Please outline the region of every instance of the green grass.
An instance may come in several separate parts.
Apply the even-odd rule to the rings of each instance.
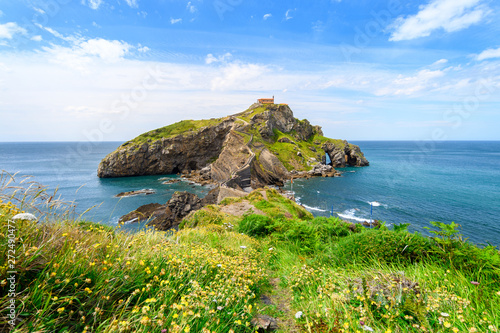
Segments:
[[[375,332],[498,332],[500,325],[500,252],[493,246],[480,248],[462,239],[455,224],[432,223],[434,238],[406,231],[406,225],[389,228],[368,229],[335,218],[315,217],[303,213],[303,209],[273,190],[267,190],[265,197],[259,190],[235,201],[247,200],[265,212],[266,216],[248,214],[240,218],[221,213],[219,206],[209,206],[188,218],[179,232],[161,232],[150,230],[129,234],[120,229],[64,217],[52,222],[16,221],[16,241],[7,243],[8,221],[20,211],[19,204],[12,204],[13,197],[0,200],[0,306],[3,310],[10,302],[6,289],[11,285],[6,279],[8,249],[16,252],[18,323],[12,332],[163,332],[255,332],[250,319],[261,313],[277,316],[282,324],[278,332],[363,332],[371,329]],[[274,305],[261,304],[259,299],[261,292],[273,297]],[[22,199],[23,209],[29,209],[30,203]],[[0,327],[9,327],[3,318]],[[228,198],[224,204],[231,204],[234,200]]]
[[[218,119],[196,120],[183,120],[179,122],[163,127],[150,131],[140,135],[132,140],[126,142],[123,146],[132,144],[136,145],[148,142],[148,140],[155,141],[159,140],[163,138],[167,138],[186,133],[199,130],[200,129],[207,126],[213,126],[218,124],[222,122],[225,118],[216,118]]]

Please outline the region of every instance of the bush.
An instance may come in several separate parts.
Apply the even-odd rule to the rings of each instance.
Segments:
[[[264,236],[269,234],[273,222],[272,219],[266,216],[254,214],[245,215],[239,224],[238,231],[246,234],[252,236]]]
[[[431,253],[435,250],[434,245],[432,240],[417,233],[413,234],[405,232],[396,232],[389,230],[374,230],[367,229],[360,233],[353,234],[340,240],[335,246],[333,250],[334,256],[340,265],[352,262],[368,262],[372,260],[388,263],[400,263],[407,264],[422,261],[430,257]]]

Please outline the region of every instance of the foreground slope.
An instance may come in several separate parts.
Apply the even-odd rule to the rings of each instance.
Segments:
[[[180,232],[160,232],[149,230],[132,234],[97,224],[72,220],[62,215],[56,216],[57,222],[46,220],[38,214],[40,222],[12,219],[19,211],[16,197],[0,195],[0,235],[9,239],[0,243],[0,308],[9,309],[13,303],[14,312],[6,310],[0,320],[0,332],[159,332],[249,333],[257,331],[255,324],[277,323],[280,332],[498,332],[500,325],[500,254],[492,245],[482,249],[464,241],[456,233],[456,225],[433,224],[439,237],[430,238],[407,232],[404,227],[369,229],[346,223],[336,218],[314,218],[272,190],[252,192],[247,198],[225,200],[220,206],[198,211],[188,218]],[[222,209],[246,200],[266,215],[245,214],[239,217],[225,215]],[[32,199],[23,197],[20,205],[26,210],[39,196]],[[15,272],[10,271],[12,262],[7,254],[16,253]]]
[[[297,176],[325,174],[333,171],[331,167],[357,166],[368,166],[368,162],[358,147],[345,141],[331,139],[324,137],[320,127],[311,125],[309,121],[296,119],[288,105],[269,104],[265,105],[254,104],[247,110],[238,114],[216,119],[194,121],[190,120],[183,121],[145,133],[134,139],[123,144],[101,161],[97,172],[100,178],[164,174],[194,174],[201,180],[243,188],[249,187],[256,188],[266,185],[280,185],[293,174]],[[330,161],[328,166],[326,154]]]

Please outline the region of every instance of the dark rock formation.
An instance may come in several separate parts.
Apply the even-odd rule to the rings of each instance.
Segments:
[[[101,162],[98,169],[98,176],[102,178],[114,177],[148,175],[173,174],[201,169],[218,157],[222,149],[222,145],[231,129],[234,122],[234,118],[228,118],[215,126],[203,128],[195,132],[189,132],[176,136],[139,144],[127,143],[121,146],[115,151],[104,158]]]
[[[116,195],[115,197],[127,197],[139,195],[148,195],[157,193],[154,190],[150,189],[141,189],[143,190],[130,191],[126,192],[122,192]]]
[[[144,205],[120,218],[120,222],[140,222],[148,220],[147,224],[153,226],[159,230],[167,230],[178,226],[184,217],[188,215],[192,211],[200,209],[203,206],[202,201],[197,195],[186,192],[175,192],[171,199],[164,205],[155,203]]]
[[[369,163],[363,154],[358,146],[351,144],[350,145],[347,141],[343,141],[343,147],[340,147],[332,142],[327,142],[323,144],[321,148],[328,154],[331,161],[332,167],[358,166],[368,166]]]

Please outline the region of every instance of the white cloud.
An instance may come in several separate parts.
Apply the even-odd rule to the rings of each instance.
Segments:
[[[129,6],[133,8],[137,8],[138,6],[137,1],[139,0],[125,0]]]
[[[36,23],[35,24],[36,26],[41,29],[45,30],[50,33],[54,36],[68,42],[72,42],[73,43],[78,41],[78,39],[72,36],[69,36],[67,37],[61,34],[55,30],[49,27],[45,27],[40,24]]]
[[[78,46],[81,50],[83,54],[88,55],[92,55],[97,56],[107,62],[115,62],[124,57],[124,56],[129,50],[132,46],[125,42],[114,40],[111,41],[99,38],[95,38],[81,43]]]
[[[270,70],[265,66],[256,64],[242,64],[232,63],[221,69],[221,75],[213,79],[211,83],[211,90],[232,90],[236,88],[238,90],[255,90],[261,83],[257,79],[262,79],[263,74]]]
[[[357,119],[342,115],[366,111],[366,126],[354,133],[358,135],[378,124],[370,115],[404,111],[408,113],[424,110],[436,113],[439,120],[445,105],[451,105],[474,92],[478,85],[479,77],[492,77],[491,84],[494,88],[481,90],[490,92],[488,101],[498,103],[500,96],[494,92],[500,89],[500,65],[493,62],[472,63],[463,70],[442,72],[430,70],[425,66],[415,71],[393,72],[389,69],[371,64],[343,64],[304,71],[254,63],[220,62],[215,65],[142,61],[125,58],[115,63],[108,63],[95,54],[82,56],[76,43],[72,48],[64,47],[51,53],[42,51],[35,54],[0,53],[0,62],[11,72],[3,72],[0,64],[0,115],[9,124],[0,134],[0,140],[86,140],[85,134],[97,128],[101,119],[110,119],[117,130],[104,134],[103,140],[126,140],[154,128],[184,119],[199,119],[224,116],[244,110],[258,97],[275,94],[280,102],[289,103],[298,118],[308,118],[314,124],[324,124],[325,133],[331,132],[330,136],[349,139]],[[79,61],[87,71],[83,75],[53,60],[55,55],[68,57],[68,60]],[[332,120],[343,122],[349,126],[327,126]],[[20,114],[31,122],[16,122],[14,117]],[[374,97],[374,92],[380,94],[382,88],[387,88],[383,97]],[[415,103],[415,97],[425,96],[425,102]],[[390,127],[379,121],[384,131],[390,132]],[[405,130],[400,132],[401,138],[410,138]],[[409,91],[414,86],[419,86],[419,90]],[[216,54],[215,59],[222,58]]]
[[[431,65],[432,66],[437,66],[442,65],[447,63],[449,61],[446,59],[441,59],[439,60],[438,60]]]
[[[145,19],[147,17],[148,13],[145,11],[141,11],[137,13],[138,15],[143,17]]]
[[[0,9],[0,16],[1,18],[4,14]]]
[[[440,70],[431,71],[433,70],[424,69],[419,71],[416,75],[412,76],[398,75],[396,79],[395,79],[384,87],[380,88],[374,93],[379,96],[384,95],[404,95],[409,96],[427,89],[432,88],[438,88],[440,84],[432,81],[445,75],[445,73]]]
[[[291,12],[295,10],[296,9],[291,10],[293,9],[288,9],[285,14],[285,20],[288,20],[294,18],[291,16]]]
[[[178,18],[178,19],[171,18],[170,21],[171,24],[175,24],[180,23],[182,22],[182,18]]]
[[[38,41],[36,42],[42,41],[42,36],[40,35],[36,35],[30,38],[30,39],[34,41]]]
[[[144,53],[150,51],[150,48],[146,46],[141,46],[139,45],[137,49],[140,52]]]
[[[125,42],[114,40],[107,40],[99,38],[94,39],[84,40],[79,40],[73,43],[72,47],[67,47],[53,44],[49,47],[45,46],[41,48],[45,54],[49,56],[49,61],[68,67],[73,68],[83,73],[88,72],[91,64],[97,59],[101,60],[105,63],[115,63],[123,59],[123,58],[133,46]]]
[[[39,8],[35,7],[33,7],[34,10],[39,13],[43,15],[45,14],[45,11]]]
[[[225,53],[225,54],[218,57],[216,57],[212,54],[208,54],[206,57],[205,62],[206,64],[210,64],[220,62],[224,62],[231,58],[233,54],[229,53]]]
[[[399,17],[392,26],[394,30],[389,40],[394,41],[410,40],[416,38],[429,36],[434,30],[442,29],[448,32],[459,31],[479,22],[487,15],[489,11],[487,7],[481,4],[481,0],[435,0],[424,6],[420,6],[420,11],[416,14],[405,18]]]
[[[312,30],[317,33],[322,33],[325,29],[326,25],[320,20],[317,21],[312,23]]]
[[[266,20],[271,17],[272,17],[272,14],[268,13],[269,14],[265,14],[263,17],[264,20]]]
[[[488,49],[480,53],[476,58],[479,62],[480,61],[487,59],[494,58],[500,58],[500,47],[496,49]]]
[[[97,10],[101,5],[103,1],[101,0],[82,0],[81,4],[86,5],[92,9]]]
[[[9,22],[4,24],[0,24],[0,39],[12,39],[12,37],[16,34],[25,34],[27,33],[26,29],[23,28],[18,25],[14,22]]]
[[[187,4],[186,8],[188,9],[190,13],[195,13],[197,10],[197,8],[193,5],[191,1],[190,0]]]

